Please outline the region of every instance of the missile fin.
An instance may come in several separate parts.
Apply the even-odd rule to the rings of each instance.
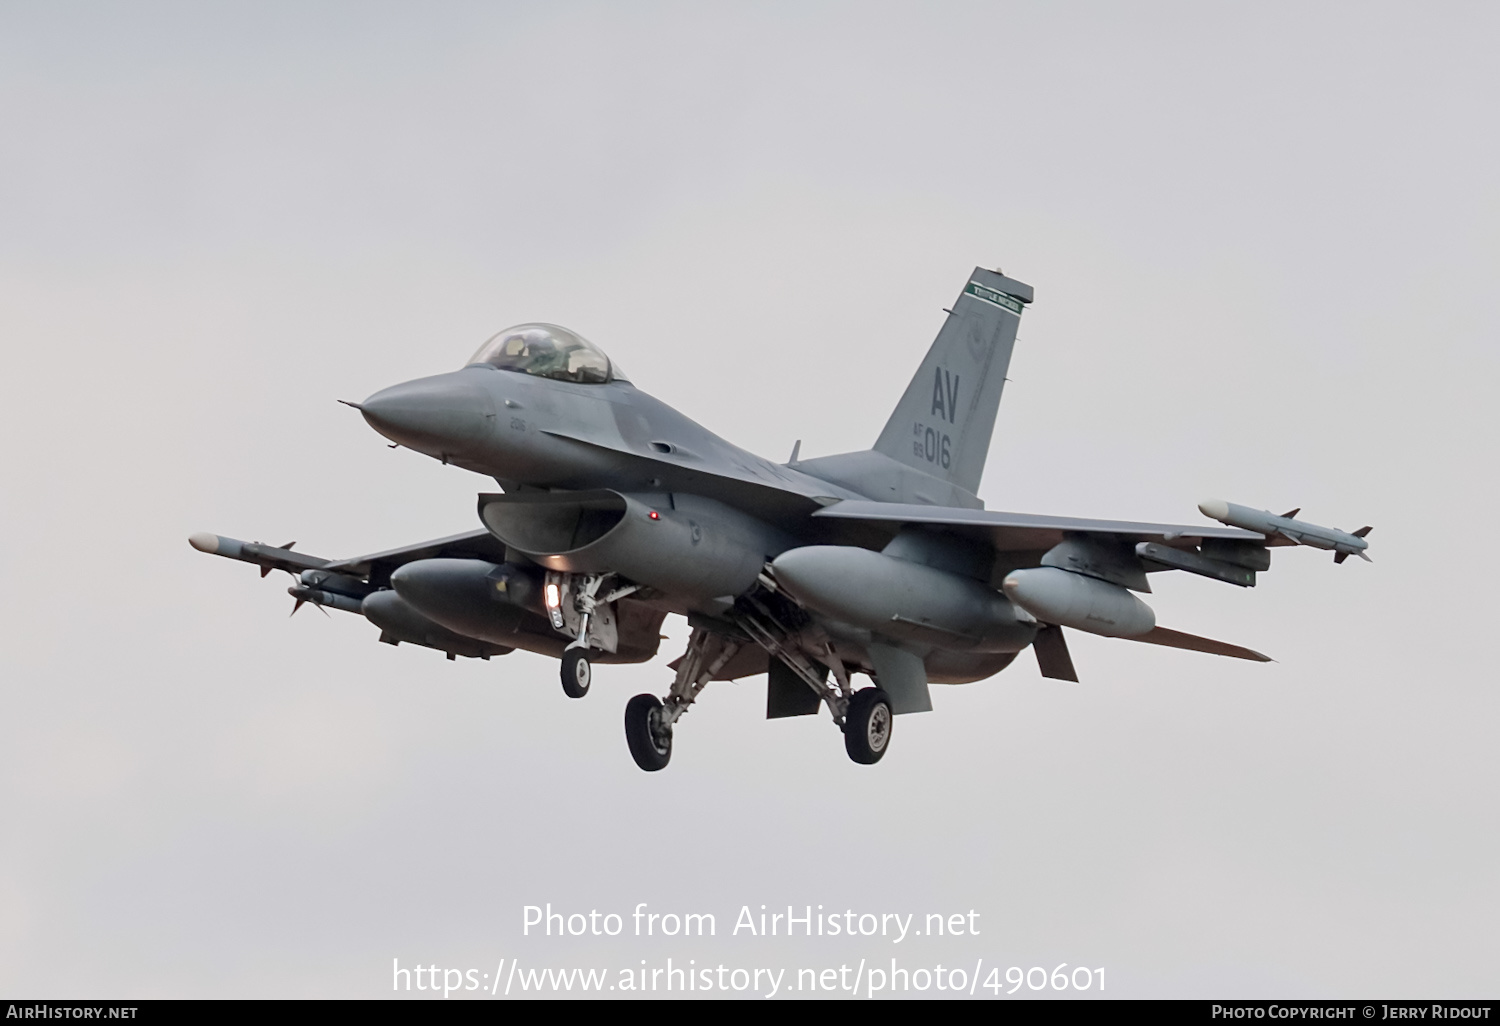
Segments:
[[[1340,564],[1345,561],[1349,553],[1341,551],[1335,554],[1334,561],[1336,564]]]
[[[1365,526],[1351,533],[1356,537],[1363,538],[1369,534],[1372,529],[1372,526]]]
[[[1302,507],[1298,507],[1280,515],[1285,519],[1294,519],[1300,512]]]

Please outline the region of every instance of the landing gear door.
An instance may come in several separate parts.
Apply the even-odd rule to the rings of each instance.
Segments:
[[[821,695],[812,689],[785,663],[779,657],[771,656],[768,663],[768,684],[766,717],[770,719],[817,714],[823,701]],[[825,678],[827,670],[823,667]]]
[[[875,669],[877,683],[890,697],[891,711],[896,714],[931,711],[932,706],[925,667],[921,658],[913,653],[887,645],[870,644],[865,647]]]

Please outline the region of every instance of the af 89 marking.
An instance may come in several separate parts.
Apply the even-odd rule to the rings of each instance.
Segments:
[[[951,437],[945,432],[918,422],[914,426],[913,452],[915,456],[946,469],[950,468],[952,457],[952,446]]]

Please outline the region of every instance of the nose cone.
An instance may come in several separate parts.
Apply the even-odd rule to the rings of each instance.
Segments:
[[[474,381],[472,375],[462,371],[411,381],[382,390],[364,401],[360,408],[367,422],[379,433],[403,446],[442,458],[471,452],[483,446],[491,434],[495,418],[495,411],[490,395]]]
[[[837,565],[840,554],[833,546],[811,546],[786,551],[772,561],[772,571],[779,586],[805,605],[821,605],[819,600],[827,597],[824,593],[832,593],[844,589],[843,568]]]
[[[1215,499],[1206,499],[1198,504],[1199,511],[1211,519],[1223,522],[1227,519],[1229,504],[1223,500]]]
[[[772,572],[778,585],[809,609],[853,623],[869,620],[871,616],[888,621],[890,616],[888,612],[882,617],[864,612],[869,604],[889,600],[901,583],[896,579],[903,565],[877,553],[851,546],[809,546],[786,551],[771,561]]]

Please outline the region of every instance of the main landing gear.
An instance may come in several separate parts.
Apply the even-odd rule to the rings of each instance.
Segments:
[[[879,686],[856,691],[850,700],[843,727],[846,751],[853,761],[860,764],[873,764],[881,759],[889,743],[893,716],[889,696]]]
[[[639,694],[628,702],[624,717],[627,742],[638,767],[649,772],[663,769],[670,761],[675,723],[746,642],[752,642],[783,663],[818,695],[844,734],[846,752],[854,762],[868,765],[880,761],[890,744],[894,712],[889,695],[878,686],[855,691],[851,686],[848,670],[824,632],[810,623],[794,630],[784,624],[797,621],[800,611],[776,595],[773,580],[763,574],[761,582],[765,590],[739,600],[723,632],[695,627],[669,693],[662,700],[650,694]]]
[[[663,769],[670,760],[672,745],[672,725],[664,720],[664,705],[654,695],[642,693],[635,696],[627,703],[624,717],[627,742],[632,756],[640,768],[649,772]]]
[[[695,627],[691,634],[687,651],[677,665],[676,677],[667,696],[662,701],[649,694],[640,694],[630,700],[625,710],[625,731],[631,754],[640,768],[649,772],[663,769],[670,760],[673,736],[673,725],[686,711],[706,685],[742,647],[742,641]]]

